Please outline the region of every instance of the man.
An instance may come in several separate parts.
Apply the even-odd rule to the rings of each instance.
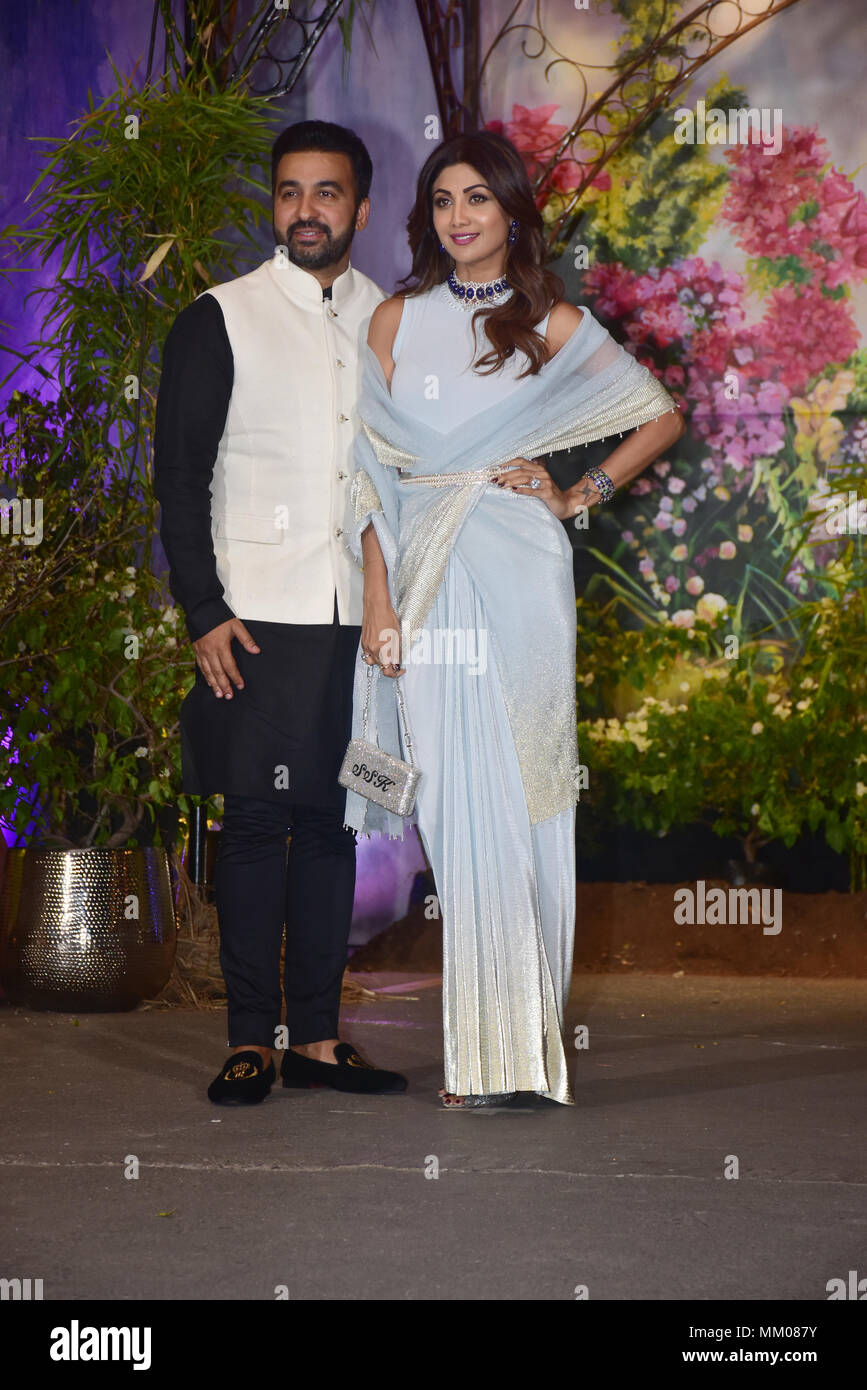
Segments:
[[[275,255],[251,273],[208,290],[178,315],[166,339],[156,417],[154,479],[172,593],[182,608],[197,658],[196,680],[181,707],[183,789],[200,797],[222,792],[225,811],[215,876],[221,964],[227,989],[230,1055],[207,1092],[216,1104],[263,1101],[275,1078],[273,1050],[281,1011],[279,960],[285,919],[286,941],[284,984],[288,1045],[280,1065],[284,1086],[328,1085],[340,1090],[382,1093],[406,1090],[405,1077],[373,1068],[339,1037],[337,1020],[355,887],[355,832],[344,826],[345,792],[336,779],[351,734],[352,682],[362,623],[362,576],[342,540],[362,347],[372,311],[386,296],[349,263],[351,240],[368,223],[371,162],[363,142],[351,131],[330,123],[307,120],[284,129],[271,150]]]

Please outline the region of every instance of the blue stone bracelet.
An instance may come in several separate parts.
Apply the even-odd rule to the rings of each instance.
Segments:
[[[614,497],[616,490],[615,486],[607,474],[600,467],[592,467],[587,469],[584,475],[596,488],[599,493],[601,502],[608,502]]]

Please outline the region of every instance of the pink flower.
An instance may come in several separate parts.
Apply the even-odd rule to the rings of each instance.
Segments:
[[[570,158],[559,160],[550,174],[550,186],[557,191],[563,193],[571,192],[580,186],[587,172],[586,167]],[[603,191],[608,191],[611,186],[611,174],[603,168],[590,182],[588,186]]]
[[[670,620],[672,625],[683,628],[692,628],[695,621],[695,611],[692,609],[679,610],[672,614]]]
[[[621,320],[629,317],[634,311],[638,302],[636,279],[633,273],[618,263],[610,264],[599,263],[591,268],[585,276],[585,286],[596,298],[597,305],[606,316]]]
[[[630,488],[630,492],[639,495],[644,495],[648,493],[652,490],[652,485],[649,479],[640,477],[632,483]]]
[[[567,131],[567,126],[551,123],[550,118],[558,108],[559,102],[530,109],[519,104],[513,104],[512,119],[502,125],[502,132],[518,150],[529,152],[538,157],[546,155],[549,159],[561,136]]]
[[[767,311],[763,320],[748,331],[750,339],[755,345],[764,378],[772,377],[783,384],[790,394],[803,394],[811,377],[823,370],[829,360],[829,345],[833,344],[833,361],[842,361],[857,349],[859,338],[849,301],[833,300],[822,294],[820,286],[814,283],[806,285],[784,285],[769,292]]]
[[[558,109],[558,102],[531,108],[514,103],[511,121],[489,121],[485,128],[505,135],[520,152],[530,178],[536,180],[550,161],[562,138],[570,128],[566,125],[553,122],[551,118]],[[537,204],[542,208],[553,190],[564,194],[580,187],[586,175],[593,152],[588,147],[586,165],[564,153],[554,165],[537,195]],[[599,171],[589,185],[601,191],[607,191],[611,186],[611,174],[605,169]]]
[[[738,230],[738,243],[749,253],[777,259],[794,256],[809,273],[814,288],[824,285],[831,289],[852,280],[861,279],[867,266],[867,201],[846,176],[831,166],[827,144],[813,129],[786,127],[781,153],[768,161],[754,142],[725,151],[731,170],[729,187],[720,215]]]

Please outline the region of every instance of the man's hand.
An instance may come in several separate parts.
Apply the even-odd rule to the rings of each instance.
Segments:
[[[238,639],[247,650],[253,653],[259,653],[260,649],[240,619],[233,618],[214,628],[193,643],[198,665],[217,698],[233,699],[231,684],[233,680],[238,689],[244,689],[244,683],[233,657],[231,645],[233,637]]]

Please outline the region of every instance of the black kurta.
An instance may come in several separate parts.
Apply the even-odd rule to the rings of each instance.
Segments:
[[[333,624],[284,624],[248,619],[228,606],[218,574],[211,532],[210,489],[218,447],[225,425],[234,377],[233,357],[220,304],[207,294],[180,312],[166,338],[157,404],[154,449],[154,489],[161,506],[160,535],[169,565],[169,589],[184,613],[187,630],[193,642],[233,616],[241,618],[261,650],[250,654],[233,638],[232,651],[245,685],[228,700],[214,695],[200,669],[180,708],[183,792],[201,796],[220,793],[315,805],[342,805],[346,794],[336,779],[351,733],[353,671],[358,652],[361,626],[339,624],[335,592]]]

